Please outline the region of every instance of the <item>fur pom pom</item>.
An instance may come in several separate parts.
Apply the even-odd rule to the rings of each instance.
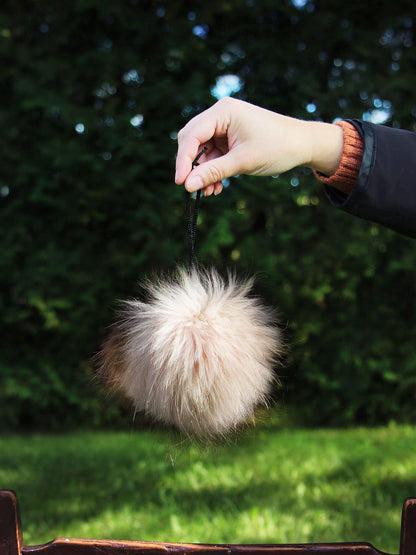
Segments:
[[[136,300],[124,302],[120,320],[107,340],[100,354],[100,372],[110,385],[132,401],[138,411],[142,411],[159,421],[175,426],[181,431],[194,436],[223,435],[254,416],[255,407],[266,404],[274,377],[273,366],[281,351],[281,341],[279,329],[274,323],[273,313],[256,299],[248,296],[254,281],[239,282],[231,276],[225,281],[213,270],[194,269],[190,274],[185,270],[179,270],[176,277],[144,285],[148,298],[147,303]]]

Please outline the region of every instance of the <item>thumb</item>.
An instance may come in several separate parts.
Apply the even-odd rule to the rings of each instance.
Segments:
[[[214,159],[205,161],[191,171],[185,181],[185,187],[188,192],[193,192],[206,187],[217,183],[221,183],[223,179],[230,177],[239,173],[240,165],[234,152],[229,152],[224,155]]]

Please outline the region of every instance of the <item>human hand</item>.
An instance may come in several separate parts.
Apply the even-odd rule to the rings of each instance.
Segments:
[[[175,180],[178,185],[184,183],[187,190],[192,192],[202,188],[205,195],[219,194],[223,187],[222,180],[237,174],[258,175],[273,175],[282,173],[298,166],[306,166],[328,175],[335,173],[340,161],[343,144],[342,130],[339,126],[318,122],[303,121],[276,113],[233,98],[223,98],[207,110],[193,118],[178,134],[178,150]],[[201,148],[207,146],[207,153],[201,158],[200,165],[191,172],[192,163]]]

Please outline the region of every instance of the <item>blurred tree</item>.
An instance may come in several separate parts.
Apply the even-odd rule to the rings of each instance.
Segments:
[[[100,425],[117,421],[116,404],[99,400],[92,379],[91,355],[97,350],[112,316],[115,299],[138,294],[137,280],[154,271],[166,270],[186,260],[183,190],[172,185],[177,129],[227,90],[248,101],[294,116],[332,121],[336,117],[357,117],[415,130],[416,105],[411,93],[415,81],[414,6],[411,0],[342,3],[332,0],[189,2],[76,0],[70,4],[45,1],[4,0],[0,8],[0,122],[2,133],[0,168],[1,313],[0,420],[3,426],[68,426],[83,422]],[[380,422],[391,418],[415,420],[416,356],[412,349],[416,326],[414,306],[416,257],[413,242],[367,221],[360,221],[331,209],[311,174],[300,169],[277,179],[234,178],[221,197],[203,202],[197,239],[200,263],[236,266],[239,272],[258,273],[258,292],[281,309],[292,345],[285,379],[286,399],[314,423]]]

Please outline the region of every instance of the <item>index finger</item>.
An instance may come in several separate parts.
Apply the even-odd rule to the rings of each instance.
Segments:
[[[178,133],[178,149],[176,161],[176,166],[175,183],[182,184],[191,171],[193,162],[202,146],[208,146],[208,153],[212,148],[211,144],[206,144],[215,136],[216,124],[215,116],[207,110],[194,118]]]

